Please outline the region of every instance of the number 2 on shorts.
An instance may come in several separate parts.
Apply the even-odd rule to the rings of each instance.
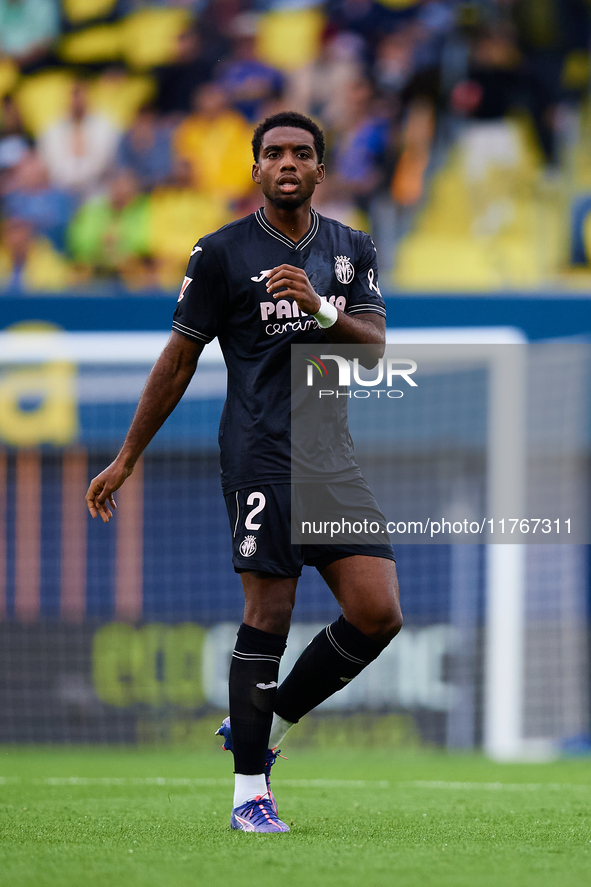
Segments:
[[[253,492],[248,497],[246,504],[250,506],[256,503],[256,507],[251,510],[247,515],[245,521],[245,528],[251,530],[256,530],[260,529],[261,525],[260,523],[254,523],[252,519],[265,508],[266,502],[265,496],[260,492]]]

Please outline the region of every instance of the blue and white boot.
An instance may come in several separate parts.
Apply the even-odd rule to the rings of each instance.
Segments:
[[[268,798],[271,804],[276,817],[277,815],[277,805],[273,794],[271,788],[270,778],[271,768],[280,755],[280,749],[268,749],[265,762],[264,769]],[[232,735],[230,722],[230,718],[226,717],[215,735],[220,735],[224,737],[223,749],[233,752]],[[289,830],[286,826],[283,830]]]
[[[278,818],[276,811],[269,798],[265,796],[259,796],[233,809],[231,816],[231,828],[237,830],[248,832],[270,833],[277,832],[289,832],[290,828]]]

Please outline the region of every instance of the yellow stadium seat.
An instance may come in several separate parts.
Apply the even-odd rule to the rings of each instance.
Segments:
[[[89,97],[92,108],[103,113],[120,127],[126,129],[133,121],[140,107],[152,98],[155,90],[154,79],[149,75],[128,75],[118,72],[108,73],[96,79],[90,88]]]
[[[393,282],[395,286],[413,290],[484,290],[501,285],[501,280],[490,259],[489,250],[486,243],[459,237],[415,233],[408,236],[400,245],[397,258],[397,266],[393,274]]]
[[[187,263],[187,259],[194,244],[199,238],[231,221],[232,217],[225,202],[218,197],[206,195],[187,188],[163,187],[155,189],[150,198],[149,219],[149,234],[150,252],[158,261],[160,284],[165,288],[173,288],[178,285]]]
[[[110,13],[116,4],[117,0],[62,0],[62,7],[64,13],[71,23],[76,24],[85,21],[102,17]]]
[[[403,288],[418,290],[472,290],[479,291],[493,288],[527,288],[539,286],[544,278],[544,270],[539,259],[539,244],[534,234],[530,232],[519,234],[512,232],[488,238],[475,238],[417,233],[412,234],[400,245],[393,280],[394,284]]]
[[[260,18],[257,40],[257,54],[261,61],[284,71],[292,71],[312,62],[317,58],[320,51],[321,36],[325,25],[325,17],[319,9],[311,8],[298,10],[278,10],[269,12]]]
[[[36,237],[30,249],[25,264],[23,275],[23,287],[26,291],[37,292],[58,292],[68,287],[72,282],[72,273],[71,268],[64,256],[57,252],[48,240],[43,237]],[[10,278],[11,270],[10,258],[4,248],[0,245],[0,283],[6,282]]]
[[[561,74],[561,84],[565,89],[582,90],[588,86],[590,73],[590,59],[588,50],[573,50],[566,56]]]
[[[119,23],[99,25],[64,36],[60,42],[58,53],[63,60],[70,64],[87,64],[103,62],[111,62],[120,59],[122,50],[122,29]]]
[[[494,248],[491,252],[491,260],[495,265],[495,269],[498,274],[503,287],[516,288],[533,288],[539,286],[543,281],[544,277],[538,257],[538,245],[536,239],[529,234],[525,234],[521,237],[506,234],[496,239]]]
[[[129,16],[121,23],[123,55],[129,65],[136,68],[143,69],[167,63],[173,59],[175,54],[177,37],[190,22],[190,14],[187,9],[175,8],[153,8],[141,10]]]
[[[405,9],[416,5],[423,0],[378,0],[379,4],[387,8],[396,9]]]
[[[191,167],[194,189],[212,196],[217,194],[230,201],[242,198],[249,194],[253,187],[251,174],[252,164],[250,157],[251,128],[242,116],[229,109],[213,120],[193,115],[186,118],[178,127],[173,138],[173,148],[177,156],[188,161]]]
[[[25,128],[35,136],[42,134],[48,127],[65,114],[68,108],[74,77],[73,73],[64,69],[51,69],[22,78],[17,90],[15,97]]]
[[[539,170],[536,143],[530,132],[529,120],[518,120],[521,146],[520,155],[514,168],[506,169],[492,163],[482,178],[474,181],[467,178],[464,155],[460,144],[451,151],[443,168],[439,170],[430,184],[428,202],[416,219],[414,229],[399,245],[392,282],[399,287],[417,290],[484,290],[498,288],[526,288],[538,286],[549,275],[555,273],[560,261],[560,205],[539,186]]]
[[[18,80],[19,75],[19,71],[16,65],[8,58],[0,59],[0,98],[9,93],[13,90]]]
[[[75,81],[74,74],[65,70],[55,69],[22,78],[16,94],[16,100],[26,129],[36,136],[41,135],[48,127],[67,114],[69,105],[72,87]],[[93,81],[89,88],[89,105],[91,109],[103,113],[119,126],[125,128],[130,125],[141,105],[150,100],[154,92],[155,86],[153,78],[149,75],[128,75],[117,72],[108,72]]]
[[[583,240],[585,247],[585,252],[587,260],[591,265],[591,212],[586,217],[583,224]]]

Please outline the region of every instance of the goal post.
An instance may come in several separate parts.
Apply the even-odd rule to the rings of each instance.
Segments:
[[[495,760],[543,760],[556,756],[565,737],[588,735],[588,657],[586,619],[587,567],[585,545],[529,546],[518,544],[487,544],[485,558],[485,608],[482,689],[482,747]],[[529,361],[526,340],[518,329],[476,329],[388,330],[388,343],[430,344],[433,361],[437,359],[439,346],[462,345],[453,361],[477,359],[486,363],[488,370],[486,503],[489,515],[526,516],[532,498],[525,487],[528,474],[528,422],[536,396],[531,377],[548,353],[553,364],[551,351]],[[555,623],[539,633],[550,645],[546,656],[554,661],[555,673],[545,702],[541,681],[536,681],[535,645],[545,641],[537,641],[533,615],[528,618],[528,600],[540,595],[540,590],[555,598]],[[565,432],[575,438],[589,418],[588,403],[589,355],[583,352],[573,356],[573,372],[563,372],[565,387],[578,388],[571,413]],[[449,747],[470,747],[474,740],[474,684],[458,700],[458,705],[450,712],[447,733]],[[469,651],[476,647],[477,622],[470,601],[470,589],[461,588],[465,566],[452,574],[452,604],[457,587],[462,604],[456,610],[460,643]],[[465,564],[470,554],[455,550],[451,562]],[[442,363],[451,358],[445,346],[439,352]],[[541,559],[552,570],[546,574],[536,565]],[[541,709],[554,709],[551,715]]]

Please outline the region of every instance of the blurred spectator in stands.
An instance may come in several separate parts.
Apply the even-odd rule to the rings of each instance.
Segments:
[[[51,245],[45,238],[37,236],[32,225],[29,221],[13,217],[3,219],[0,228],[0,287],[9,292],[37,291],[41,292],[58,291],[67,288],[71,281],[71,273],[67,261]]]
[[[41,159],[35,151],[29,150],[4,181],[2,207],[4,215],[16,217],[31,223],[37,232],[49,238],[57,249],[63,251],[65,247],[65,236],[68,223],[76,208],[77,202],[75,196],[64,190],[50,186],[47,169]]]
[[[364,39],[368,54],[371,58],[374,45],[378,38],[394,30],[413,11],[406,8],[399,10],[386,8],[386,5],[372,0],[328,0],[326,8],[331,26],[340,31],[350,31],[361,35]],[[406,6],[412,6],[412,0]]]
[[[173,145],[177,157],[186,159],[190,163],[193,187],[205,194],[219,196],[228,201],[236,200],[248,194],[253,187],[251,176],[252,159],[250,146],[252,134],[252,128],[241,114],[229,107],[227,94],[219,84],[202,85],[194,97],[194,113],[183,121],[174,134]]]
[[[457,4],[457,0],[391,0],[383,2],[372,0],[328,0],[326,5],[331,25],[341,30],[353,31],[362,35],[369,44],[368,49],[371,54],[372,48],[384,35],[414,27],[418,27],[427,31],[430,37],[443,28],[448,31],[453,22],[453,9]],[[422,34],[421,42],[425,40],[426,34]]]
[[[377,102],[373,87],[369,80],[363,78],[345,86],[345,113],[337,128],[330,167],[332,171],[330,181],[332,188],[351,197],[362,210],[368,211],[370,199],[386,183],[386,166],[389,141],[390,122],[384,108]]]
[[[198,11],[198,22],[203,58],[212,67],[228,56],[231,48],[230,30],[234,18],[243,11],[253,7],[252,0],[207,0]],[[263,0],[264,4],[268,0]]]
[[[435,132],[435,115],[433,103],[426,97],[419,97],[412,100],[406,112],[399,139],[399,153],[391,183],[391,196],[400,207],[414,206],[424,194],[425,178],[430,159],[433,140]]]
[[[408,30],[404,30],[387,35],[378,42],[376,53],[375,73],[376,81],[380,88],[390,93],[399,94],[405,89],[414,74],[415,68],[415,35]]]
[[[104,279],[123,280],[132,287],[144,284],[148,271],[147,258],[149,253],[148,240],[148,197],[140,193],[137,179],[130,170],[119,170],[110,181],[108,194],[89,199],[79,210],[69,226],[67,239],[70,253],[75,262],[78,275],[81,281],[95,275]]]
[[[5,95],[1,100],[0,133],[0,190],[8,172],[17,165],[27,152],[31,144],[29,137],[25,134],[17,107],[11,95]]]
[[[428,98],[435,104],[439,102],[442,58],[446,39],[453,27],[454,20],[449,0],[423,0],[412,8],[413,16],[404,26],[377,41],[374,74],[378,85],[384,93],[399,96],[403,108],[416,98]]]
[[[471,121],[465,132],[464,139],[468,177],[473,180],[483,179],[490,163],[515,168],[519,159],[519,136],[515,126],[507,117],[509,112],[519,107],[529,111],[533,120],[546,163],[552,165],[557,161],[553,128],[551,97],[541,81],[531,75],[516,43],[513,32],[504,27],[484,29],[475,40],[467,80],[457,84],[452,94],[452,106],[455,111],[468,117]]]
[[[200,37],[197,28],[194,26],[185,30],[178,36],[176,56],[173,62],[155,69],[154,73],[157,83],[157,92],[155,103],[157,110],[163,115],[183,115],[190,112],[192,104],[192,97],[196,89],[211,78],[212,65],[204,59]]]
[[[229,96],[232,104],[248,121],[253,122],[259,119],[262,107],[272,99],[281,95],[285,82],[281,72],[257,59],[256,48],[258,17],[255,13],[243,13],[235,17],[230,26],[230,33],[232,37],[232,47],[229,57],[222,62],[216,72],[216,80],[222,86]]]
[[[119,147],[117,162],[120,167],[133,169],[143,190],[149,190],[165,181],[172,173],[171,128],[159,119],[153,105],[144,105],[139,111],[133,125],[123,137]]]
[[[86,85],[79,81],[72,88],[70,110],[68,116],[50,127],[39,140],[39,149],[49,171],[50,181],[54,186],[73,190],[82,196],[87,197],[96,192],[104,181],[110,167],[114,161],[121,132],[106,116],[89,111]]]
[[[414,19],[409,29],[414,32],[414,60],[415,70],[419,72],[437,68],[440,66],[446,38],[453,30],[455,23],[454,7],[458,5],[455,0],[422,0],[417,6]]]
[[[182,278],[191,249],[198,239],[232,220],[232,216],[226,203],[217,195],[198,192],[192,186],[191,164],[186,159],[176,159],[171,182],[154,190],[150,196],[150,228],[149,232],[150,252],[155,261],[159,284],[164,289],[175,289]]]
[[[559,101],[572,87],[575,91],[588,88],[589,78],[589,48],[591,37],[591,6],[587,0],[504,0],[509,9],[516,28],[520,47],[526,56],[533,75],[541,80],[554,101]]]
[[[41,62],[46,57],[52,42],[59,35],[60,21],[60,12],[56,0],[0,0],[0,53],[12,57],[22,70],[29,71]]]
[[[344,193],[333,187],[331,181],[326,180],[318,186],[314,194],[314,208],[322,215],[336,220],[349,227],[359,230],[363,230],[369,233],[369,219],[366,213],[360,210],[350,195]]]
[[[363,72],[364,42],[360,36],[351,32],[341,32],[335,33],[329,31],[325,36],[319,58],[291,74],[286,97],[286,105],[305,114],[322,120],[324,125],[329,128],[344,115],[345,108],[344,87],[351,82],[358,81]]]

